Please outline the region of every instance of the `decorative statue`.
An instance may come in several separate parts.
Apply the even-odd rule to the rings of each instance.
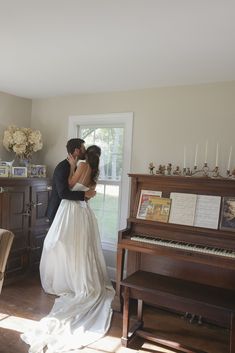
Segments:
[[[173,170],[173,175],[181,175],[180,167],[178,166],[177,165],[174,171]]]
[[[153,171],[155,167],[153,164],[153,162],[150,162],[149,165],[149,171],[151,175],[153,175]]]
[[[166,167],[165,165],[161,165],[160,163],[159,168],[159,174],[164,175],[165,175]]]
[[[172,165],[171,163],[168,163],[166,170],[167,170],[167,174],[168,176],[171,175]]]

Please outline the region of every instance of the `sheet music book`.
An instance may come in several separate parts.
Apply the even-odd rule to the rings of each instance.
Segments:
[[[196,206],[197,195],[195,194],[179,193],[174,193],[174,192],[170,194],[171,201],[172,199],[170,215],[169,219],[169,223],[173,223],[178,224],[193,226],[194,222],[194,218]]]
[[[147,215],[147,214],[151,208],[151,205],[158,199],[162,196],[162,192],[161,191],[147,190],[141,190],[140,199],[137,213],[136,218],[145,219],[146,219]]]
[[[195,211],[194,226],[214,229],[218,229],[218,226],[220,210],[221,197],[219,196],[197,195],[196,209]]]

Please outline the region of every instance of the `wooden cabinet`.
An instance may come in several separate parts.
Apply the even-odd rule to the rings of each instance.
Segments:
[[[0,227],[11,230],[15,235],[11,252],[9,258],[7,268],[7,277],[10,278],[20,274],[23,274],[30,270],[37,269],[39,264],[44,239],[48,229],[48,221],[46,215],[46,211],[50,194],[51,186],[50,180],[46,178],[24,178],[20,179],[14,178],[0,178]]]

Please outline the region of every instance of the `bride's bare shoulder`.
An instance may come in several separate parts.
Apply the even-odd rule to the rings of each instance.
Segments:
[[[77,169],[81,170],[79,171],[84,171],[88,169],[89,168],[89,164],[85,161],[81,160],[78,162]]]

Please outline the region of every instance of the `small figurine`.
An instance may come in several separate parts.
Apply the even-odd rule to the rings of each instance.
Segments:
[[[191,168],[187,168],[186,173],[187,176],[191,176],[192,174],[191,170],[189,169]]]
[[[156,172],[157,176],[159,174],[161,174],[162,165],[160,164],[158,168],[157,170],[156,168]]]
[[[168,176],[171,175],[172,165],[171,163],[168,163],[166,170],[167,170],[167,174]]]
[[[150,162],[149,165],[149,171],[151,175],[153,175],[153,171],[155,167],[153,164],[153,162]]]
[[[161,167],[161,174],[164,175],[165,175],[166,171],[166,167],[167,166],[163,165]]]
[[[174,171],[173,170],[173,175],[181,175],[180,167],[178,166],[177,165]]]

